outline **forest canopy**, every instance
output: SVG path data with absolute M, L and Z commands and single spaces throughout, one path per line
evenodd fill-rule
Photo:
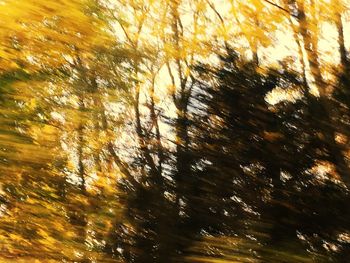
M 0 262 L 278 262 L 346 262 L 350 255 L 350 19 L 350 2 L 346 0 L 211 0 L 2 0 L 0 7 Z

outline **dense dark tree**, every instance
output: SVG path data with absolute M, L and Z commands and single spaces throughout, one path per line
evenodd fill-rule
M 342 253 L 348 253 L 348 247 L 337 239 L 338 235 L 348 228 L 349 217 L 348 210 L 349 195 L 346 186 L 331 180 L 338 160 L 332 151 L 333 147 L 322 135 L 325 127 L 319 123 L 324 121 L 322 101 L 307 93 L 295 103 L 286 101 L 275 105 L 269 105 L 266 100 L 268 93 L 278 87 L 287 90 L 294 86 L 302 90 L 303 84 L 295 73 L 285 71 L 281 73 L 271 69 L 264 75 L 259 74 L 251 63 L 239 61 L 236 56 L 222 58 L 222 65 L 217 69 L 199 66 L 201 76 L 206 80 L 201 87 L 204 92 L 199 100 L 204 104 L 202 108 L 207 114 L 198 131 L 200 143 L 196 143 L 205 168 L 198 181 L 204 182 L 203 187 L 210 196 L 206 196 L 205 200 L 213 200 L 212 217 L 225 226 L 222 229 L 229 230 L 226 224 L 228 215 L 247 221 L 258 215 L 266 222 L 272 224 L 264 230 L 270 236 L 263 241 L 266 251 L 270 246 L 274 251 L 291 249 L 292 253 L 307 256 L 307 250 L 320 255 L 317 260 L 338 260 L 325 244 L 332 244 Z M 321 163 L 326 163 L 331 169 L 326 172 L 316 171 Z M 243 229 L 231 223 L 233 233 Z M 337 128 L 328 124 L 327 128 L 336 133 Z M 319 179 L 322 174 L 329 179 Z M 202 214 L 210 214 L 209 210 Z M 262 252 L 265 257 L 269 253 Z M 326 219 L 332 218 L 332 223 Z M 226 212 L 226 219 L 222 214 Z M 213 228 L 213 222 L 209 225 Z M 227 204 L 223 205 L 225 199 Z

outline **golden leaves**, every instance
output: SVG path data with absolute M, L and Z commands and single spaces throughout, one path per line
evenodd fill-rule
M 4 14 L 0 23 L 0 52 L 2 60 L 0 62 L 0 69 L 5 70 L 10 68 L 15 68 L 24 63 L 29 69 L 32 65 L 24 60 L 29 56 L 34 58 L 41 67 L 57 67 L 67 62 L 63 58 L 63 54 L 74 54 L 76 50 L 85 51 L 89 51 L 92 45 L 101 45 L 106 39 L 106 34 L 99 30 L 101 23 L 92 16 L 87 16 L 84 7 L 87 1 L 83 0 L 79 1 L 68 1 L 64 0 L 52 2 L 48 6 L 47 1 L 26 1 L 7 1 L 2 5 L 0 5 L 0 13 Z

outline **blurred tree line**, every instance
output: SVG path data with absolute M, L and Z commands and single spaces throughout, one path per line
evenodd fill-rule
M 86 0 L 28 1 L 4 0 L 0 5 L 0 120 L 0 260 L 19 262 L 346 262 L 350 254 L 350 186 L 349 109 L 350 59 L 348 54 L 349 2 L 345 0 L 275 0 L 218 0 Z

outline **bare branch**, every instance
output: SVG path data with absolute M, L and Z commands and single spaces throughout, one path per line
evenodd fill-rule
M 262 0 L 272 5 L 285 12 L 289 14 L 289 15 L 294 17 L 298 19 L 298 16 L 293 14 L 288 10 L 271 1 L 269 0 Z

